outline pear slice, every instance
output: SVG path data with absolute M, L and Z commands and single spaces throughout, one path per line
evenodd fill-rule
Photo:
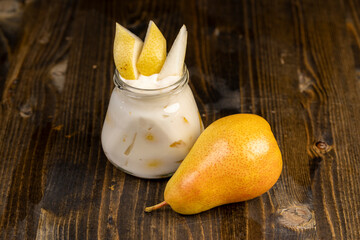
M 169 76 L 182 76 L 185 56 L 187 43 L 187 30 L 185 25 L 183 25 L 180 30 L 170 50 L 163 66 L 158 76 L 157 80 L 161 80 Z
M 148 76 L 159 73 L 165 61 L 166 57 L 166 40 L 154 22 L 150 20 L 146 35 L 143 48 L 141 52 L 138 60 L 136 66 L 139 72 L 143 75 Z
M 128 30 L 116 22 L 116 30 L 114 42 L 114 49 L 113 49 L 115 65 L 121 77 L 122 77 L 128 80 L 134 80 L 138 79 L 138 75 L 139 75 L 138 71 L 136 67 L 136 63 L 140 54 L 143 44 L 142 40 Z

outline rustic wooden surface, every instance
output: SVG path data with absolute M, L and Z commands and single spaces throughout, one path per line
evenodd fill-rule
M 35 0 L 25 1 L 7 0 L 0 3 L 0 239 L 360 239 L 360 103 L 360 2 L 356 0 L 285 0 L 263 1 L 247 0 L 177 1 L 157 0 L 109 1 L 68 0 L 46 1 Z M 251 201 L 222 206 L 194 216 L 183 216 L 165 208 L 149 214 L 144 213 L 143 209 L 162 200 L 166 180 L 142 180 L 125 174 L 113 167 L 107 160 L 101 148 L 100 133 L 111 91 L 113 70 L 112 47 L 115 20 L 143 38 L 150 18 L 154 20 L 171 44 L 183 22 L 188 27 L 189 37 L 186 61 L 191 77 L 191 86 L 195 94 L 205 125 L 220 117 L 234 113 L 256 113 L 266 118 L 270 123 L 283 154 L 284 166 L 282 174 L 276 185 L 267 193 Z

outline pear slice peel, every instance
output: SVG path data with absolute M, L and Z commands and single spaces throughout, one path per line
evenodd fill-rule
M 182 76 L 187 44 L 187 34 L 188 36 L 187 30 L 185 25 L 183 25 L 180 30 L 168 54 L 160 72 L 158 76 L 157 80 L 161 80 L 169 76 Z

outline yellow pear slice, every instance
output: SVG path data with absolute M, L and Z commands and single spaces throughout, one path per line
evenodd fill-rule
M 165 78 L 169 76 L 182 76 L 185 56 L 187 43 L 187 30 L 185 25 L 183 25 L 180 30 L 167 56 L 164 64 L 158 76 L 158 80 L 164 79 Z
M 136 63 L 141 51 L 143 44 L 142 40 L 128 30 L 116 22 L 116 30 L 114 42 L 114 47 L 113 52 L 115 65 L 121 77 L 122 77 L 128 80 L 133 80 L 138 79 L 139 74 L 136 67 Z
M 147 31 L 143 47 L 138 60 L 136 66 L 139 72 L 143 75 L 148 76 L 159 73 L 163 65 L 166 58 L 166 41 L 164 37 L 158 28 L 153 21 L 150 21 Z

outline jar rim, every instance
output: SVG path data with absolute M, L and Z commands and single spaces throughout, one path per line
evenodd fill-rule
M 183 73 L 181 77 L 173 83 L 164 87 L 158 88 L 141 88 L 132 86 L 124 81 L 123 80 L 118 71 L 116 68 L 114 74 L 113 81 L 116 87 L 129 92 L 138 94 L 149 95 L 160 94 L 167 93 L 176 89 L 180 87 L 180 86 L 184 86 L 188 81 L 189 77 L 188 69 L 184 63 L 183 72 Z

